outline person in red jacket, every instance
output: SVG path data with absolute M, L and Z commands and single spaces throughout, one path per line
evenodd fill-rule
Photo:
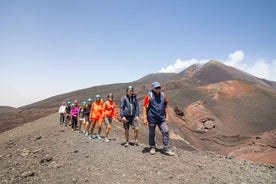
M 89 118 L 92 122 L 91 132 L 90 133 L 89 137 L 90 141 L 92 139 L 92 135 L 97 121 L 98 123 L 98 133 L 97 138 L 100 139 L 101 139 L 100 132 L 101 134 L 101 130 L 103 115 L 103 105 L 102 100 L 100 95 L 96 95 L 95 97 L 96 99 L 94 103 L 92 104 L 90 114 L 90 118 Z
M 106 126 L 105 136 L 105 140 L 106 142 L 110 142 L 110 140 L 108 138 L 109 133 L 111 126 L 110 126 L 114 118 L 115 120 L 116 116 L 116 105 L 114 101 L 113 103 L 113 94 L 111 93 L 107 95 L 107 100 L 104 104 L 103 106 L 104 122 Z

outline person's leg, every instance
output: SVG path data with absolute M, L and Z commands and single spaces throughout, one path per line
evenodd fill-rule
M 81 133 L 82 132 L 84 120 L 83 119 L 79 119 L 78 123 L 79 121 L 79 132 Z
M 150 148 L 155 148 L 155 132 L 156 124 L 154 123 L 148 123 L 149 129 L 149 144 Z
M 169 150 L 170 146 L 169 145 L 169 136 L 168 127 L 166 122 L 160 122 L 162 123 L 158 123 L 158 126 L 162 134 L 162 135 L 164 150 L 165 151 Z
M 106 117 L 105 120 L 106 129 L 105 134 L 105 138 L 107 142 L 108 138 L 108 137 L 111 126 L 110 124 L 112 123 L 112 118 Z
M 74 128 L 74 117 L 72 115 L 71 122 L 71 127 L 73 131 Z
M 65 115 L 66 114 L 62 113 L 62 123 L 64 123 L 65 119 Z
M 129 141 L 129 129 L 125 129 L 125 138 L 127 144 Z
M 96 121 L 97 120 L 92 120 L 91 130 L 90 128 L 89 133 L 91 136 L 91 138 L 95 127 Z
M 86 122 L 85 131 L 86 135 L 90 134 L 89 133 L 90 125 L 91 123 L 88 121 Z
M 139 128 L 137 126 L 134 130 L 134 136 L 135 144 L 138 144 L 138 136 Z
M 99 119 L 98 122 L 98 135 L 100 135 L 102 126 L 102 119 Z

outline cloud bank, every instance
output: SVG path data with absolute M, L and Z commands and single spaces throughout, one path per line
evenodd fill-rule
M 271 61 L 270 62 L 265 59 L 262 58 L 252 63 L 247 64 L 244 60 L 244 56 L 245 56 L 244 52 L 242 50 L 238 50 L 234 52 L 229 54 L 226 60 L 227 61 L 220 61 L 223 63 L 229 66 L 231 66 L 237 68 L 253 75 L 257 77 L 262 78 L 269 80 L 276 81 L 276 59 L 275 59 Z M 204 59 L 200 60 L 193 58 L 189 60 L 185 60 L 177 59 L 175 63 L 164 68 L 161 68 L 160 73 L 177 73 L 184 70 L 186 68 L 193 64 L 204 64 L 211 60 L 209 59 Z

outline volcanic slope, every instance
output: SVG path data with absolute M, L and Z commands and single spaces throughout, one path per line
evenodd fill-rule
M 149 148 L 145 145 L 124 147 L 120 144 L 123 142 L 123 130 L 118 128 L 123 126 L 118 122 L 114 122 L 111 131 L 111 142 L 107 143 L 97 139 L 89 140 L 87 136 L 77 131 L 71 131 L 71 128 L 59 124 L 59 118 L 57 113 L 44 117 L 33 122 L 27 123 L 12 130 L 0 134 L 0 177 L 1 183 L 79 183 L 119 183 L 123 184 L 128 183 L 198 183 L 260 183 L 269 184 L 275 183 L 276 170 L 274 165 L 258 163 L 221 156 L 211 152 L 189 151 L 173 148 L 172 149 L 177 155 L 173 157 L 165 156 L 162 152 L 162 147 L 158 146 L 157 152 L 154 156 L 149 154 Z
M 169 125 L 172 137 L 172 144 L 177 147 L 187 150 L 207 150 L 222 154 L 227 155 L 241 148 L 247 144 L 253 144 L 251 140 L 263 134 L 272 131 L 276 128 L 276 99 L 275 82 L 260 79 L 251 75 L 216 61 L 211 61 L 203 66 L 198 65 L 194 65 L 177 74 L 152 74 L 133 82 L 127 83 L 120 83 L 93 87 L 55 96 L 24 107 L 20 107 L 17 113 L 5 122 L 0 117 L 1 131 L 7 130 L 8 125 L 14 125 L 18 126 L 25 122 L 38 118 L 57 111 L 59 106 L 62 101 L 72 101 L 77 100 L 81 102 L 89 97 L 93 97 L 97 94 L 103 95 L 104 101 L 107 94 L 111 92 L 115 95 L 114 99 L 119 108 L 119 100 L 125 93 L 125 88 L 129 85 L 133 85 L 141 108 L 142 110 L 143 98 L 152 81 L 158 80 L 162 85 L 162 89 L 169 98 L 169 117 L 170 121 Z M 142 142 L 146 142 L 147 129 L 142 126 L 140 130 L 140 138 Z M 265 143 L 265 148 L 275 150 L 274 144 Z M 260 155 L 265 150 L 257 151 Z M 276 160 L 274 155 L 274 161 Z

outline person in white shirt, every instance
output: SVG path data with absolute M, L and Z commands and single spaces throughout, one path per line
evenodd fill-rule
M 66 109 L 65 102 L 62 102 L 62 104 L 59 108 L 60 120 L 60 124 L 64 123 L 65 117 L 65 112 L 66 114 L 65 107 Z

